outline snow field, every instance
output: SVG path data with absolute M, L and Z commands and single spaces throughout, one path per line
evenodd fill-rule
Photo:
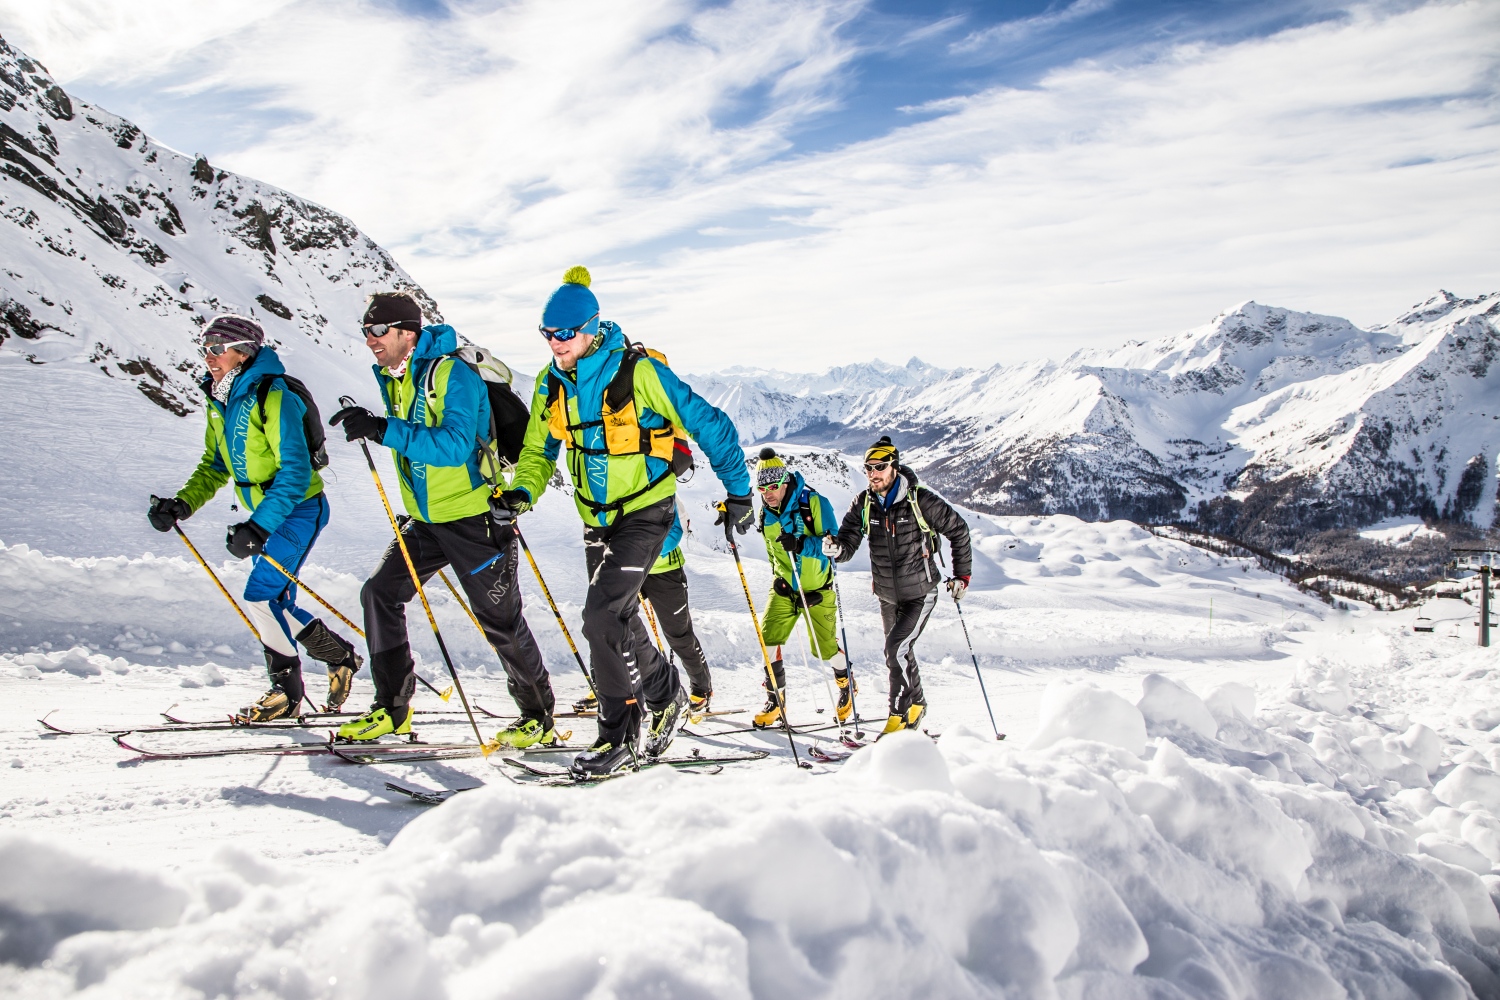
M 705 737 L 698 745 L 768 747 L 775 756 L 716 775 L 650 771 L 585 790 L 517 787 L 482 761 L 358 768 L 307 756 L 136 763 L 101 737 L 37 737 L 32 715 L 61 706 L 64 721 L 142 720 L 174 700 L 192 717 L 211 717 L 257 694 L 264 679 L 244 648 L 231 657 L 192 648 L 222 634 L 202 624 L 221 601 L 185 558 L 65 559 L 14 545 L 0 549 L 5 594 L 36 637 L 68 621 L 58 606 L 88 606 L 99 630 L 127 636 L 97 652 L 66 641 L 0 655 L 7 710 L 0 759 L 9 761 L 0 866 L 0 991 L 19 996 L 513 997 L 574 996 L 1449 997 L 1500 995 L 1500 922 L 1490 892 L 1500 881 L 1500 743 L 1492 741 L 1500 695 L 1492 652 L 1443 636 L 1410 633 L 1412 613 L 1328 612 L 1270 576 L 1119 524 L 1091 525 L 1064 518 L 981 518 L 987 559 L 964 609 L 1008 742 L 992 740 L 956 618 L 936 618 L 920 648 L 937 739 L 897 736 L 808 775 L 791 768 L 781 732 Z M 732 563 L 697 532 L 688 546 L 695 605 L 723 704 L 758 704 L 759 659 Z M 864 715 L 883 709 L 877 621 L 864 572 L 841 573 Z M 555 629 L 535 599 L 530 614 L 563 701 L 582 686 Z M 382 789 L 388 777 L 419 787 L 486 785 L 428 811 Z M 531 542 L 566 581 L 569 524 L 538 519 Z M 812 719 L 823 688 L 789 649 L 794 718 Z M 308 581 L 337 603 L 354 599 L 359 578 L 309 567 Z M 464 671 L 473 698 L 504 707 L 495 666 Z M 451 644 L 463 636 L 457 610 L 435 599 Z M 743 550 L 757 599 L 768 576 L 749 544 Z M 458 716 L 429 726 L 428 738 L 459 738 Z M 1041 575 L 1043 566 L 1081 566 L 1079 575 Z M 140 637 L 141 615 L 161 627 Z

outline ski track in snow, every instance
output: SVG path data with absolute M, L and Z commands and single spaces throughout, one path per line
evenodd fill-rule
M 1487 996 L 1500 992 L 1500 921 L 1490 895 L 1500 857 L 1500 710 L 1493 652 L 1473 646 L 1472 608 L 1451 599 L 1427 605 L 1436 633 L 1411 632 L 1415 612 L 1333 611 L 1250 565 L 1154 537 L 1133 523 L 967 515 L 976 535 L 976 581 L 964 611 L 1006 742 L 994 742 L 951 601 L 941 605 L 919 647 L 937 742 L 909 733 L 804 773 L 792 767 L 783 732 L 680 738 L 674 749 L 766 748 L 772 756 L 709 776 L 658 769 L 589 789 L 523 787 L 482 759 L 359 767 L 322 754 L 143 762 L 102 736 L 45 736 L 34 720 L 50 710 L 63 725 L 155 723 L 161 709 L 209 720 L 254 698 L 265 680 L 247 635 L 186 554 L 78 559 L 40 553 L 10 539 L 0 553 L 3 624 L 0 843 L 0 992 L 11 995 L 363 997 L 690 996 L 1198 997 Z M 732 562 L 705 515 L 717 486 L 705 476 L 682 491 L 696 619 L 715 675 L 718 707 L 757 707 L 762 669 Z M 523 523 L 576 631 L 583 582 L 577 516 L 556 496 Z M 840 573 L 863 715 L 884 712 L 879 620 L 865 568 Z M 449 599 L 433 599 L 471 699 L 508 708 L 499 668 Z M 528 612 L 563 703 L 581 693 L 583 682 L 527 573 Z M 804 723 L 828 718 L 826 686 L 789 647 L 791 715 Z M 141 734 L 142 745 L 199 747 L 285 741 L 286 733 Z M 341 608 L 353 609 L 362 574 L 315 565 L 306 580 Z M 387 779 L 422 788 L 479 786 L 434 809 L 385 790 Z M 416 726 L 426 740 L 463 740 L 468 728 L 454 699 L 448 716 Z M 743 552 L 758 604 L 770 583 L 760 538 L 747 535 Z M 747 723 L 730 715 L 695 727 L 703 735 Z M 578 743 L 592 737 L 592 722 L 566 719 Z M 429 647 L 420 668 L 435 681 L 442 668 Z M 369 559 L 385 539 L 365 523 Z M 219 566 L 233 590 L 246 566 Z M 842 511 L 848 486 L 826 490 Z M 362 672 L 351 705 L 369 696 Z

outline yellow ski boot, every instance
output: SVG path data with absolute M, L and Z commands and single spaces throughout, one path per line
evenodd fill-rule
M 408 735 L 411 731 L 411 712 L 409 706 L 402 710 L 404 714 L 398 724 L 390 710 L 383 707 L 377 708 L 358 719 L 341 726 L 336 735 L 339 740 L 356 741 L 371 741 L 385 735 Z

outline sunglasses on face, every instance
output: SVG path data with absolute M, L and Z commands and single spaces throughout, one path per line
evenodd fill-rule
M 776 491 L 786 483 L 786 479 L 784 478 L 772 483 L 763 485 L 759 485 L 755 488 L 762 493 L 768 493 Z
M 223 355 L 227 350 L 244 346 L 249 346 L 253 343 L 249 341 L 229 342 L 214 341 L 210 343 L 206 343 L 200 346 L 203 354 L 218 357 Z
M 863 467 L 866 473 L 882 472 L 889 468 L 892 463 L 887 461 L 872 463 L 866 463 Z
M 573 339 L 599 315 L 596 313 L 580 324 L 571 328 L 551 328 L 544 326 L 539 326 L 539 331 L 544 338 L 549 341 L 554 340 L 561 342 L 567 342 Z
M 411 327 L 403 321 L 398 323 L 379 323 L 367 325 L 363 327 L 366 337 L 381 337 L 393 330 L 411 330 Z

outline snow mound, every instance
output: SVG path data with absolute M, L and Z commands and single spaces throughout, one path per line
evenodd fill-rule
M 1145 721 L 1140 710 L 1121 697 L 1087 682 L 1077 683 L 1055 682 L 1047 688 L 1042 699 L 1039 730 L 1029 745 L 1029 749 L 1042 749 L 1068 738 L 1094 740 L 1124 749 L 1137 756 L 1144 752 L 1147 735 Z

